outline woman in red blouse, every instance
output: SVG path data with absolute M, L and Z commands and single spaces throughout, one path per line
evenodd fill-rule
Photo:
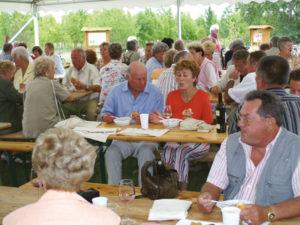
M 172 110 L 173 117 L 176 118 L 183 119 L 186 117 L 191 117 L 195 119 L 202 120 L 208 123 L 212 123 L 213 119 L 211 108 L 209 95 L 205 92 L 196 88 L 199 72 L 199 68 L 194 61 L 184 60 L 175 65 L 175 73 L 178 89 L 169 93 L 167 97 L 166 105 L 170 105 Z M 209 144 L 203 143 L 166 143 L 163 150 L 163 160 L 179 172 L 179 180 L 183 189 L 187 187 L 189 167 L 189 161 L 203 156 L 209 151 Z

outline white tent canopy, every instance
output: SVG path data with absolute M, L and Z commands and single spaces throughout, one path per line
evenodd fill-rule
M 5 0 L 0 2 L 0 10 L 5 11 L 15 11 L 32 12 L 33 16 L 30 21 L 34 20 L 35 40 L 35 45 L 39 45 L 38 21 L 37 17 L 38 15 L 37 11 L 58 11 L 62 10 L 66 11 L 75 10 L 105 9 L 116 8 L 131 8 L 138 7 L 142 8 L 149 7 L 154 7 L 158 8 L 167 7 L 173 5 L 177 5 L 178 32 L 178 36 L 181 40 L 181 28 L 180 7 L 186 5 L 194 5 L 201 4 L 205 5 L 214 4 L 221 4 L 225 3 L 234 4 L 239 2 L 242 3 L 248 3 L 254 1 L 260 3 L 267 0 Z M 10 41 L 13 41 L 26 27 L 29 23 L 28 21 L 20 30 Z M 268 0 L 274 2 L 278 0 Z M 283 0 L 286 1 L 292 1 L 290 0 Z

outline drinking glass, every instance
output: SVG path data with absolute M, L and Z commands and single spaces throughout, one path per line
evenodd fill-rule
M 123 225 L 128 225 L 135 224 L 135 222 L 134 220 L 129 218 L 128 215 L 128 203 L 132 202 L 134 200 L 135 196 L 135 190 L 133 180 L 129 179 L 123 179 L 120 181 L 119 190 L 119 197 L 120 201 L 124 203 L 124 208 L 125 206 L 124 214 L 121 223 Z
M 172 116 L 172 110 L 171 105 L 166 105 L 163 113 L 163 117 L 167 119 L 170 119 Z

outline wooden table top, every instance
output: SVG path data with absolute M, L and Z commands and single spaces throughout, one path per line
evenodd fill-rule
M 81 90 L 77 90 L 75 91 L 70 93 L 70 94 L 74 99 L 79 100 L 81 98 L 91 94 L 93 92 L 91 91 Z
M 178 126 L 175 128 L 170 128 L 169 127 L 170 131 L 163 135 L 158 137 L 148 136 L 141 136 L 143 135 L 137 136 L 124 135 L 114 134 L 109 136 L 108 139 L 110 140 L 133 141 L 143 141 L 164 142 L 177 142 L 198 143 L 221 144 L 228 135 L 227 133 L 218 133 L 214 130 L 210 132 L 206 133 L 199 132 L 195 131 L 190 131 L 180 130 Z M 163 124 L 149 124 L 149 129 L 164 129 Z M 109 128 L 118 127 L 114 123 L 110 124 L 103 123 L 100 127 L 104 127 Z M 127 127 L 134 128 L 139 128 L 142 126 L 134 124 L 128 126 L 120 127 L 122 129 L 129 128 Z
M 0 122 L 0 131 L 2 129 L 6 129 L 11 127 L 13 125 L 11 123 L 5 122 Z
M 2 205 L 0 208 L 0 219 L 9 212 L 17 208 L 32 202 L 36 200 L 38 195 L 37 188 L 34 188 L 30 182 L 17 188 L 0 187 L 0 197 Z M 180 192 L 178 198 L 181 199 L 191 200 L 193 202 L 192 206 L 189 211 L 188 215 L 188 219 L 199 220 L 203 220 L 210 221 L 219 222 L 222 220 L 220 211 L 216 206 L 211 214 L 203 214 L 198 211 L 196 203 L 196 199 L 199 193 L 197 192 L 193 192 L 183 191 L 185 192 Z M 147 221 L 149 210 L 154 202 L 146 197 L 142 197 L 134 200 L 129 206 L 129 217 L 135 219 L 139 225 L 140 224 Z M 122 203 L 118 199 L 118 186 L 109 185 L 105 184 L 91 183 L 84 183 L 81 189 L 85 190 L 89 188 L 93 188 L 99 190 L 101 196 L 105 196 L 109 198 L 109 202 L 113 202 L 118 204 L 119 206 L 117 213 L 122 214 L 123 210 Z M 271 225 L 291 225 L 300 224 L 300 217 L 284 220 L 271 223 Z M 177 221 L 164 221 L 160 224 L 169 225 L 175 225 Z M 140 188 L 136 187 L 136 194 L 139 195 L 140 193 Z M 3 208 L 3 203 L 8 206 Z M 1 200 L 4 199 L 4 202 Z

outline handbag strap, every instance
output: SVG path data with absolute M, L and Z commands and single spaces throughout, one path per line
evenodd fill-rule
M 52 87 L 54 98 L 55 103 L 57 110 L 59 118 L 59 121 L 62 121 L 62 119 L 65 119 L 65 116 L 59 101 L 57 99 L 55 90 L 53 82 L 53 80 L 50 80 Z M 61 115 L 62 113 L 62 117 Z

